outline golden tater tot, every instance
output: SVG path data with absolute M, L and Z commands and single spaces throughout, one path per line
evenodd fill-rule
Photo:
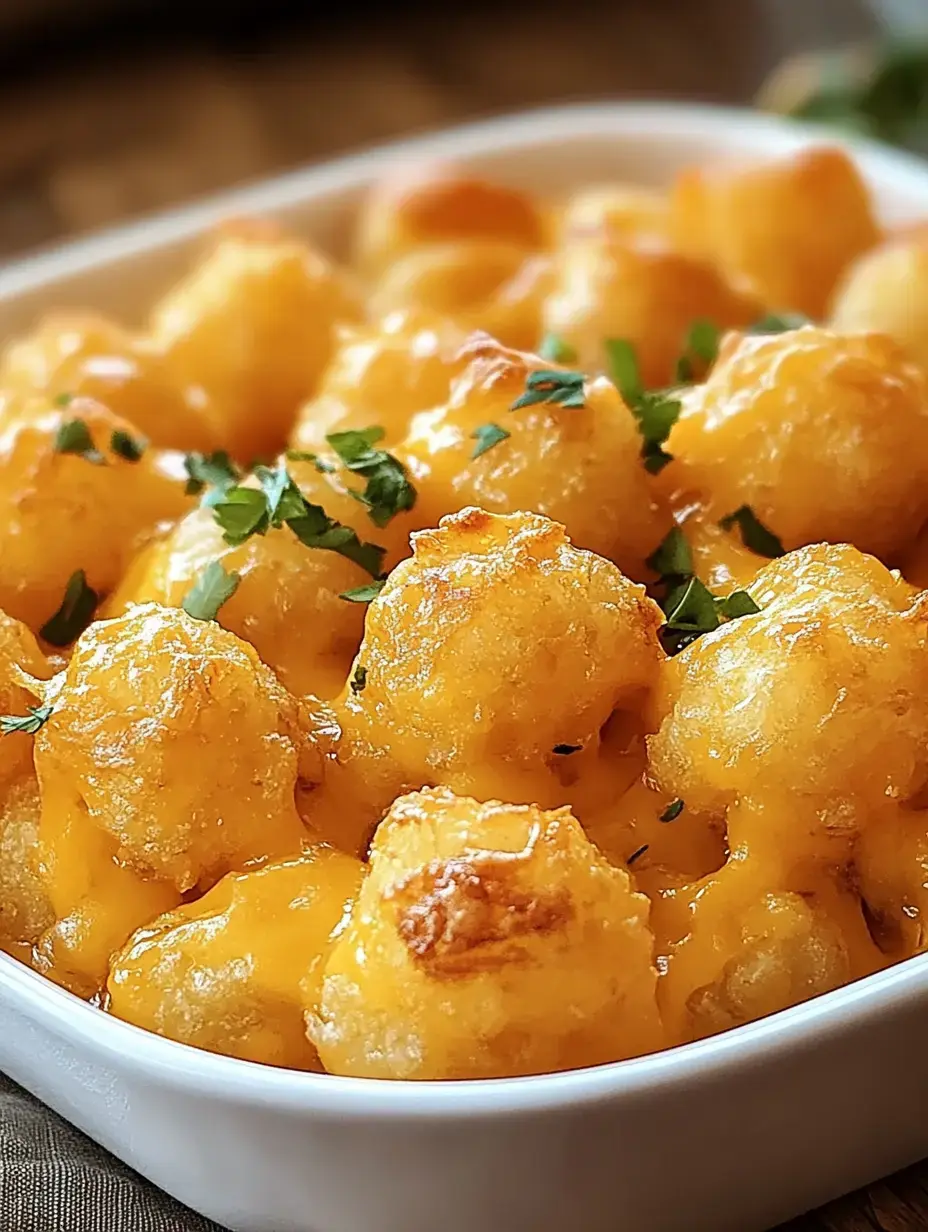
M 320 780 L 320 757 L 309 731 L 309 718 L 249 646 L 212 622 L 194 620 L 182 611 L 151 605 L 139 606 L 122 618 L 94 623 L 79 639 L 67 668 L 45 691 L 54 710 L 36 740 L 36 764 L 43 796 L 41 834 L 49 891 L 58 921 L 46 945 L 47 962 L 96 980 L 104 974 L 99 967 L 136 927 L 177 904 L 180 895 L 194 887 L 206 888 L 226 872 L 258 859 L 297 853 L 305 835 L 294 793 Z
M 817 319 L 825 314 L 838 279 L 854 260 L 877 242 L 879 235 L 866 186 L 851 159 L 840 148 L 822 147 L 743 166 L 694 169 L 680 174 L 671 195 L 673 241 L 683 252 L 713 261 L 731 278 L 744 278 L 768 308 L 797 310 Z
M 919 799 L 911 805 L 903 804 L 866 828 L 859 838 L 854 855 L 854 875 L 868 912 L 868 920 L 875 940 L 890 960 L 897 961 L 924 951 L 928 938 L 928 815 L 924 808 L 924 799 Z
M 438 529 L 413 535 L 413 557 L 399 564 L 368 611 L 365 636 L 355 667 L 363 670 L 363 689 L 348 688 L 343 701 L 344 721 L 387 754 L 411 784 L 437 783 L 481 796 L 543 803 L 564 798 L 555 767 L 560 746 L 595 746 L 601 729 L 616 709 L 639 711 L 656 680 L 662 656 L 656 634 L 663 616 L 655 604 L 609 562 L 572 546 L 561 526 L 536 515 L 495 516 L 473 508 L 442 519 Z
M 208 450 L 218 445 L 220 433 L 214 410 L 206 393 L 198 384 L 177 382 L 164 360 L 145 339 L 138 338 L 101 316 L 86 314 L 54 314 L 43 320 L 33 334 L 9 344 L 0 364 L 0 396 L 8 409 L 15 409 L 16 402 L 39 394 L 51 399 L 67 396 L 91 397 L 128 421 L 155 445 L 180 449 Z
M 409 168 L 380 182 L 368 196 L 362 208 L 356 235 L 355 261 L 367 277 L 375 277 L 406 255 L 430 245 L 468 241 L 495 241 L 526 250 L 536 250 L 546 247 L 549 229 L 543 212 L 529 194 L 465 176 L 452 165 L 434 164 Z
M 761 1018 L 865 976 L 882 966 L 881 956 L 868 933 L 858 898 L 837 877 L 822 873 L 797 883 L 797 889 L 771 892 L 749 863 L 731 862 L 718 873 L 695 886 L 679 891 L 680 939 L 666 952 L 657 994 L 669 1040 L 679 1044 Z M 666 937 L 661 936 L 660 910 L 656 910 L 658 953 L 665 953 Z
M 331 362 L 323 376 L 317 395 L 302 406 L 290 440 L 295 450 L 318 451 L 327 449 L 326 434 L 380 425 L 385 431 L 385 444 L 390 447 L 405 436 L 412 414 L 446 401 L 455 358 L 466 336 L 454 323 L 418 308 L 390 313 L 376 324 L 345 328 Z
M 911 543 L 928 516 L 928 379 L 891 338 L 876 334 L 838 334 L 811 325 L 773 336 L 729 336 L 707 381 L 682 395 L 683 411 L 670 436 L 668 450 L 686 466 L 692 485 L 701 491 L 718 520 L 745 505 L 789 549 L 818 541 L 845 542 L 892 560 Z
M 436 788 L 400 798 L 377 830 L 367 874 L 346 929 L 337 940 L 326 965 L 320 1005 L 308 1008 L 308 1031 L 327 1070 L 347 1075 L 410 1079 L 463 1079 L 539 1073 L 606 1062 L 650 1051 L 661 1044 L 646 898 L 635 893 L 627 873 L 609 864 L 591 846 L 567 808 L 547 813 L 533 806 L 485 804 Z
M 240 1059 L 299 1069 L 321 1070 L 317 1053 L 305 1034 L 303 1006 L 317 1004 L 332 933 L 360 888 L 361 862 L 316 844 L 301 855 L 251 871 L 228 874 L 196 902 L 179 907 L 139 929 L 113 959 L 107 984 L 107 1009 L 117 1017 L 177 1041 Z
M 669 199 L 657 190 L 635 185 L 606 183 L 585 188 L 574 194 L 566 202 L 560 225 L 562 243 L 591 236 L 606 235 L 621 237 L 648 235 L 665 237 L 669 234 L 670 220 Z
M 30 707 L 35 707 L 41 698 L 29 688 L 28 677 L 45 681 L 52 673 L 52 669 L 31 632 L 25 625 L 0 611 L 0 715 L 28 717 Z M 31 733 L 13 731 L 0 736 L 0 801 L 7 785 L 19 778 L 32 775 L 33 753 L 33 737 Z
M 889 335 L 905 349 L 910 356 L 928 370 L 928 233 L 917 234 L 895 237 L 859 258 L 850 268 L 834 296 L 830 321 L 831 327 L 839 331 L 875 331 Z
M 28 960 L 31 956 L 31 946 L 53 921 L 52 910 L 41 873 L 38 854 L 40 803 L 38 786 L 34 773 L 30 772 L 12 784 L 6 784 L 0 792 L 0 948 Z
M 921 596 L 877 561 L 848 546 L 815 545 L 794 552 L 762 568 L 749 589 L 761 612 L 736 619 L 701 637 L 667 663 L 655 711 L 664 718 L 649 741 L 649 773 L 657 785 L 699 811 L 718 812 L 741 798 L 784 797 L 794 805 L 778 811 L 778 826 L 734 831 L 729 819 L 729 840 L 804 855 L 846 859 L 849 846 L 862 826 L 895 802 L 912 798 L 928 782 L 928 655 L 928 611 Z
M 59 609 L 70 577 L 81 568 L 90 587 L 100 595 L 112 590 L 138 546 L 162 524 L 179 518 L 194 502 L 186 495 L 182 456 L 149 447 L 134 461 L 118 450 L 119 433 L 138 441 L 134 426 L 90 398 L 76 398 L 61 407 L 39 399 L 0 425 L 0 607 L 36 631 Z M 70 425 L 83 426 L 85 445 L 69 445 L 83 452 L 63 452 L 61 434 Z
M 669 511 L 653 488 L 641 458 L 642 440 L 634 418 L 611 383 L 602 377 L 584 383 L 581 406 L 542 401 L 514 410 L 513 405 L 526 391 L 526 382 L 532 373 L 553 366 L 537 357 L 504 348 L 485 335 L 477 335 L 463 348 L 448 404 L 415 416 L 407 439 L 396 451 L 410 471 L 419 493 L 415 513 L 419 526 L 435 525 L 441 516 L 471 505 L 500 514 L 529 509 L 564 524 L 574 544 L 611 559 L 633 578 L 649 576 L 645 563 L 672 525 Z M 482 452 L 483 434 L 495 427 L 509 435 Z
M 675 379 L 675 368 L 689 328 L 696 319 L 707 319 L 722 327 L 745 326 L 760 316 L 760 302 L 729 282 L 710 264 L 676 252 L 656 237 L 616 237 L 606 234 L 568 242 L 557 255 L 555 288 L 543 305 L 543 329 L 558 336 L 577 353 L 579 366 L 589 371 L 602 371 L 606 365 L 604 342 L 614 337 L 630 341 L 636 349 L 642 378 L 646 386 L 666 386 Z
M 218 623 L 252 645 L 292 693 L 333 697 L 344 688 L 349 669 L 362 639 L 364 606 L 341 599 L 342 594 L 371 580 L 362 567 L 336 552 L 305 546 L 286 525 L 249 538 L 239 546 L 227 543 L 210 507 L 202 507 L 186 516 L 165 536 L 138 555 L 103 611 L 106 616 L 122 615 L 134 605 L 152 602 L 175 608 L 180 607 L 212 561 L 219 561 L 224 569 L 239 576 L 238 586 L 215 615 Z M 369 521 L 363 507 L 338 487 L 335 476 L 321 475 L 310 463 L 290 462 L 287 470 L 307 498 L 324 506 L 329 515 L 354 526 L 362 538 L 393 546 L 391 559 L 408 553 L 408 531 L 399 517 L 395 528 L 377 528 Z
M 201 384 L 215 404 L 224 446 L 243 461 L 275 454 L 286 441 L 300 403 L 313 393 L 334 348 L 336 323 L 358 319 L 360 311 L 355 289 L 327 259 L 298 240 L 241 228 L 225 230 L 201 264 L 155 305 L 151 318 L 151 339 L 180 380 Z

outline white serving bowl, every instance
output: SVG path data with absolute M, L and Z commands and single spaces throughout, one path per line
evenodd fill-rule
M 240 1232 L 754 1232 L 928 1154 L 928 954 L 755 1024 L 652 1057 L 552 1076 L 478 1082 L 405 1084 L 294 1073 L 215 1056 L 156 1037 L 102 1014 L 0 954 L 0 1068 L 141 1173 L 188 1204 Z M 45 309 L 86 304 L 135 318 L 188 259 L 204 226 L 234 213 L 269 215 L 336 250 L 342 245 L 353 206 L 371 180 L 401 160 L 448 156 L 496 179 L 548 192 L 615 177 L 660 185 L 685 163 L 781 153 L 819 138 L 813 130 L 755 114 L 685 105 L 616 104 L 564 108 L 482 123 L 393 145 L 267 182 L 34 257 L 0 271 L 0 337 L 27 327 Z M 872 144 L 850 143 L 888 221 L 928 215 L 928 165 Z

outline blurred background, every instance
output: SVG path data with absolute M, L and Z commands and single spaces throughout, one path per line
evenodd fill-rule
M 0 259 L 120 220 L 373 142 L 461 120 L 550 102 L 618 97 L 666 96 L 739 103 L 750 101 L 775 67 L 797 52 L 854 45 L 892 31 L 898 35 L 928 29 L 928 0 L 569 0 L 473 0 L 469 3 L 330 4 L 231 0 L 220 6 L 173 0 L 0 0 Z

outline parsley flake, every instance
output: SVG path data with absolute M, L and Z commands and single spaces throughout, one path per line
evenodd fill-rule
M 240 473 L 226 451 L 216 451 L 207 455 L 197 452 L 187 453 L 184 459 L 184 467 L 188 477 L 185 490 L 188 495 L 199 495 L 206 487 L 222 492 L 237 483 L 240 477 Z
M 706 319 L 698 319 L 691 324 L 684 343 L 684 349 L 676 363 L 675 375 L 678 383 L 692 382 L 696 378 L 698 370 L 710 367 L 716 360 L 722 330 L 713 322 Z
M 683 578 L 691 576 L 694 571 L 692 551 L 680 527 L 674 526 L 658 547 L 646 560 L 646 564 L 664 580 L 671 578 Z
M 509 409 L 514 411 L 538 404 L 558 405 L 570 409 L 583 408 L 585 404 L 583 388 L 584 382 L 584 374 L 576 371 L 549 369 L 530 371 L 526 378 L 526 391 L 512 403 Z
M 194 619 L 202 621 L 214 621 L 221 607 L 236 592 L 241 579 L 239 573 L 226 571 L 220 561 L 214 559 L 204 570 L 181 604 L 184 611 Z
M 325 459 L 321 458 L 314 452 L 295 449 L 287 449 L 285 456 L 288 461 L 305 462 L 312 462 L 316 470 L 320 473 L 334 473 L 337 469 L 335 465 Z
M 677 798 L 668 805 L 659 816 L 659 821 L 667 823 L 672 822 L 677 819 L 684 810 L 685 804 L 682 799 Z
M 672 390 L 646 391 L 643 387 L 635 348 L 627 339 L 606 339 L 605 346 L 611 377 L 636 420 L 643 441 L 641 455 L 646 469 L 652 474 L 658 474 L 672 459 L 672 455 L 662 448 L 681 413 L 681 403 Z
M 40 635 L 46 642 L 57 647 L 63 647 L 71 644 L 81 634 L 91 621 L 99 599 L 98 593 L 89 586 L 83 569 L 79 569 L 72 574 L 67 583 L 63 599 L 59 608 L 40 629 Z
M 95 465 L 105 465 L 105 459 L 101 451 L 97 449 L 86 423 L 82 418 L 64 421 L 58 428 L 54 444 L 55 452 L 76 455 Z
M 642 856 L 649 850 L 650 844 L 643 844 L 643 845 L 631 853 L 631 854 L 626 861 L 626 866 L 630 867 Z
M 342 592 L 339 597 L 350 602 L 369 603 L 379 595 L 385 584 L 385 579 L 376 579 L 370 583 Z
M 477 442 L 471 455 L 471 459 L 475 459 L 481 456 L 495 445 L 510 437 L 510 433 L 495 423 L 490 422 L 479 426 L 470 434 L 471 439 L 475 439 Z
M 578 744 L 560 743 L 553 746 L 553 752 L 558 755 L 567 756 L 582 750 L 582 745 Z
M 327 435 L 326 439 L 347 469 L 364 477 L 367 483 L 363 493 L 351 492 L 354 497 L 367 506 L 369 518 L 379 527 L 384 527 L 398 514 L 414 507 L 417 494 L 404 465 L 391 453 L 372 447 L 385 435 L 381 427 L 371 427 L 363 430 L 348 430 Z
M 810 319 L 802 314 L 798 313 L 772 313 L 764 316 L 752 325 L 747 332 L 753 334 L 778 334 L 798 329 L 810 323 Z
M 743 544 L 758 555 L 773 559 L 786 555 L 782 541 L 760 521 L 749 505 L 743 505 L 731 513 L 719 520 L 719 526 L 728 531 L 735 525 L 738 527 Z
M 538 349 L 538 356 L 550 362 L 564 365 L 575 363 L 577 359 L 577 351 L 558 335 L 553 333 L 547 333 L 543 339 Z
M 149 442 L 143 437 L 134 437 L 125 431 L 117 429 L 112 432 L 110 447 L 113 453 L 129 462 L 136 462 L 140 460 Z
M 363 666 L 359 664 L 356 668 L 354 673 L 350 681 L 350 686 L 352 693 L 357 694 L 363 691 L 366 686 L 367 676 L 367 669 Z
M 743 616 L 757 614 L 761 610 L 749 593 L 743 590 L 733 592 L 726 597 L 715 599 L 720 614 L 728 620 L 736 619 Z
M 0 735 L 6 735 L 16 733 L 35 735 L 51 716 L 53 706 L 44 704 L 34 707 L 27 707 L 29 713 L 24 716 L 4 715 L 0 716 Z
M 61 392 L 54 397 L 53 404 L 57 407 L 65 407 L 70 404 L 74 397 L 73 393 L 67 392 Z

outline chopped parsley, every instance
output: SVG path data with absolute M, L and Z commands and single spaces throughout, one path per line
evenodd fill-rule
M 184 457 L 184 467 L 188 477 L 185 491 L 189 495 L 198 495 L 206 488 L 215 489 L 221 493 L 238 482 L 241 476 L 238 469 L 225 451 L 216 451 L 209 454 L 190 452 Z
M 649 850 L 649 844 L 644 844 L 630 854 L 626 861 L 627 867 L 630 867 Z
M 577 359 L 577 352 L 563 338 L 553 333 L 547 333 L 543 339 L 538 349 L 538 355 L 542 358 L 551 362 L 564 365 L 575 363 Z
M 663 594 L 660 605 L 665 615 L 665 623 L 658 634 L 666 652 L 671 655 L 678 653 L 704 633 L 711 632 L 720 627 L 722 622 L 757 613 L 760 609 L 747 592 L 739 589 L 724 597 L 715 596 L 695 574 L 691 548 L 679 527 L 674 527 L 646 562 L 659 576 Z
M 490 422 L 479 426 L 470 434 L 471 439 L 475 439 L 477 442 L 471 455 L 471 459 L 477 459 L 494 446 L 510 437 L 510 433 L 495 423 Z
M 691 324 L 684 342 L 684 350 L 676 362 L 675 376 L 678 383 L 692 382 L 696 378 L 698 370 L 710 367 L 716 360 L 722 330 L 714 323 L 707 319 L 698 319 Z
M 143 437 L 134 437 L 125 431 L 117 429 L 113 431 L 110 443 L 111 452 L 129 462 L 136 462 L 140 460 L 149 442 Z
M 379 595 L 385 584 L 385 579 L 379 578 L 370 583 L 342 592 L 339 597 L 350 602 L 369 603 Z
M 40 635 L 46 642 L 57 647 L 63 647 L 71 644 L 81 634 L 91 621 L 100 596 L 88 585 L 84 569 L 79 569 L 72 574 L 67 583 L 63 599 L 59 608 L 40 629 Z
M 637 421 L 642 440 L 641 456 L 646 469 L 652 474 L 658 474 L 672 459 L 672 455 L 662 448 L 681 412 L 681 403 L 672 390 L 645 391 L 642 382 L 634 345 L 626 339 L 606 339 L 605 346 L 611 378 Z
M 384 437 L 384 430 L 376 426 L 361 430 L 348 430 L 327 435 L 326 439 L 347 469 L 364 477 L 368 481 L 362 494 L 351 490 L 352 495 L 367 507 L 369 516 L 377 527 L 384 527 L 398 514 L 414 507 L 417 494 L 404 465 L 394 455 L 373 446 Z
M 212 621 L 216 619 L 219 610 L 223 605 L 236 591 L 240 582 L 240 574 L 236 572 L 227 572 L 219 560 L 213 560 L 203 571 L 194 585 L 185 597 L 181 605 L 184 611 L 194 619 L 202 621 Z
M 70 404 L 74 397 L 73 393 L 67 392 L 61 392 L 54 397 L 53 404 L 57 407 L 65 407 Z
M 54 444 L 55 452 L 76 455 L 95 465 L 105 465 L 104 455 L 96 447 L 90 432 L 84 420 L 78 418 L 65 421 L 58 428 Z
M 810 323 L 809 318 L 800 313 L 770 313 L 761 318 L 751 326 L 747 332 L 760 335 L 777 334 L 792 331 Z
M 27 707 L 28 714 L 24 716 L 4 715 L 0 716 L 0 735 L 19 733 L 35 735 L 50 717 L 52 712 L 52 706 L 43 704 L 35 707 Z
M 363 691 L 366 686 L 367 678 L 367 669 L 363 666 L 359 664 L 356 668 L 350 681 L 350 686 L 352 693 L 357 694 Z
M 218 493 L 210 502 L 215 520 L 222 530 L 225 542 L 238 546 L 255 534 L 264 535 L 271 528 L 286 526 L 307 547 L 333 551 L 353 561 L 376 579 L 380 577 L 385 549 L 378 545 L 361 541 L 353 529 L 329 517 L 321 506 L 307 502 L 284 465 L 273 468 L 258 466 L 253 473 L 260 487 L 234 485 Z
M 749 505 L 744 505 L 719 520 L 719 526 L 728 531 L 737 524 L 744 545 L 756 554 L 772 559 L 786 555 L 782 541 L 760 521 Z
M 288 449 L 285 455 L 287 460 L 299 462 L 312 462 L 318 472 L 323 473 L 334 473 L 337 469 L 335 465 L 325 459 L 321 458 L 314 452 L 294 449 Z
M 583 372 L 567 370 L 542 369 L 529 372 L 526 378 L 526 391 L 510 405 L 510 410 L 514 411 L 538 404 L 558 405 L 568 409 L 583 408 L 585 404 L 583 387 L 585 378 Z
M 567 756 L 575 753 L 581 751 L 583 746 L 579 744 L 560 743 L 553 746 L 553 752 L 558 755 Z
M 668 805 L 659 816 L 659 821 L 667 823 L 676 820 L 684 810 L 685 805 L 683 799 L 677 798 Z

